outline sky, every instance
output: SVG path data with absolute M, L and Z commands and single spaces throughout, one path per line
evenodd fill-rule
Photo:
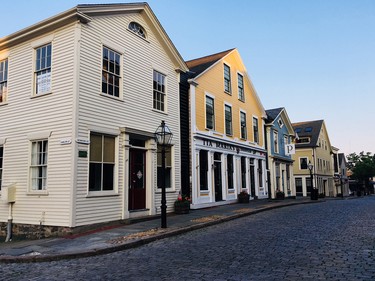
M 190 0 L 151 0 L 147 1 L 184 60 L 188 60 L 216 53 L 237 47 L 251 80 L 265 109 L 285 107 L 292 123 L 324 119 L 331 143 L 346 155 L 353 152 L 358 153 L 362 151 L 375 153 L 375 63 L 375 0 Z M 1 0 L 2 20 L 0 27 L 0 38 L 4 37 L 52 16 L 74 7 L 78 4 L 128 3 L 145 1 L 87 0 L 21 0 L 7 1 Z

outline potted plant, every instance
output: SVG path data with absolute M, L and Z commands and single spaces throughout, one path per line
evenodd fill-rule
M 250 196 L 247 191 L 241 191 L 238 195 L 238 202 L 241 203 L 249 203 L 249 200 Z
M 283 191 L 277 190 L 276 193 L 276 199 L 283 200 L 285 197 L 285 193 Z
M 190 199 L 188 196 L 179 194 L 177 199 L 174 203 L 174 209 L 176 214 L 185 214 L 189 213 L 190 209 Z

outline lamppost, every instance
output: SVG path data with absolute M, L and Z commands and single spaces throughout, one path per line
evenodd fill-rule
M 310 196 L 311 200 L 315 200 L 318 198 L 315 198 L 315 193 L 313 181 L 313 173 L 312 175 L 313 167 L 314 167 L 309 160 L 308 168 L 310 172 L 311 189 Z
M 162 190 L 161 205 L 161 228 L 167 228 L 167 224 L 166 211 L 167 207 L 166 202 L 166 196 L 165 175 L 165 158 L 166 146 L 170 144 L 172 139 L 173 135 L 169 128 L 165 123 L 163 119 L 160 125 L 155 132 L 155 139 L 158 145 L 161 145 L 162 166 L 161 175 L 161 186 Z

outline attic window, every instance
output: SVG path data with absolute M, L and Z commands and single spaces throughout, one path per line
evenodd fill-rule
M 312 132 L 312 127 L 306 127 L 305 130 L 305 132 Z
M 308 137 L 301 137 L 303 138 L 299 138 L 296 142 L 297 143 L 310 143 L 310 138 Z
M 283 119 L 278 119 L 278 123 L 280 127 L 281 128 L 282 128 L 284 124 L 282 120 Z
M 129 29 L 138 35 L 144 38 L 146 38 L 144 28 L 139 24 L 135 22 L 131 22 L 128 27 Z
M 295 131 L 295 133 L 299 133 L 303 130 L 300 128 L 296 128 Z

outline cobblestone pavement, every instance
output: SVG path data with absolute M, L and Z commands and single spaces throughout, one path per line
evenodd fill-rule
M 151 243 L 141 247 L 111 254 L 86 258 L 50 262 L 18 264 L 0 264 L 0 280 L 209 280 L 375 280 L 375 195 L 352 200 L 332 200 L 319 204 L 299 205 L 268 211 Z

